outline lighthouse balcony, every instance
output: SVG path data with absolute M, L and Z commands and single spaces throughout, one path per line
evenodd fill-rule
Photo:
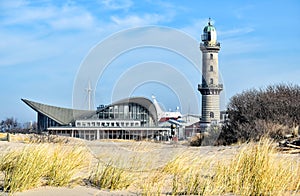
M 203 42 L 205 43 L 200 43 L 200 47 L 201 49 L 214 50 L 219 50 L 220 48 L 220 43 L 218 42 L 214 43 L 210 42 Z
M 198 88 L 199 92 L 201 90 L 220 90 L 220 92 L 223 88 L 223 84 L 198 84 Z

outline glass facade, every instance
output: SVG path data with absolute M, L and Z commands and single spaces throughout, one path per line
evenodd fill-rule
M 39 131 L 43 131 L 47 130 L 48 127 L 52 127 L 59 126 L 59 123 L 58 123 L 52 119 L 44 115 L 39 112 L 38 113 L 38 129 Z
M 134 103 L 125 103 L 123 104 L 113 105 L 102 108 L 97 109 L 97 117 L 101 120 L 125 120 L 140 121 L 140 125 L 143 127 L 154 126 L 154 121 L 150 114 L 149 113 L 148 109 L 147 109 L 141 105 Z

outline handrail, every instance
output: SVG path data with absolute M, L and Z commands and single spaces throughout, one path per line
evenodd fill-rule
M 203 46 L 208 47 L 206 46 L 211 47 L 220 47 L 220 42 L 216 42 L 215 44 L 209 44 L 206 42 L 204 43 L 200 43 L 200 46 Z
M 216 88 L 223 89 L 223 84 L 216 84 L 218 85 L 214 84 L 198 84 L 198 88 L 200 89 L 200 88 L 204 89 L 209 88 Z

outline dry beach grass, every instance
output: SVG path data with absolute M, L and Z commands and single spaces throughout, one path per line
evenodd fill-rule
M 4 154 L 1 158 L 0 169 L 4 173 L 3 190 L 12 193 L 19 191 L 27 190 L 33 188 L 44 185 L 55 186 L 65 186 L 70 183 L 76 173 L 88 168 L 90 163 L 88 154 L 86 154 L 87 150 L 83 147 L 77 146 L 67 146 L 47 144 L 31 144 L 19 149 L 14 149 Z
M 47 185 L 52 186 L 74 187 L 80 185 L 85 185 L 88 196 L 89 187 L 94 187 L 93 190 L 103 190 L 93 192 L 100 195 L 164 195 L 168 194 L 177 195 L 221 195 L 225 194 L 242 195 L 282 195 L 299 194 L 300 186 L 300 163 L 298 154 L 282 154 L 276 151 L 274 142 L 264 139 L 259 142 L 226 147 L 222 146 L 216 147 L 212 146 L 194 147 L 178 144 L 164 144 L 149 142 L 119 141 L 80 141 L 80 145 L 75 145 L 76 142 L 66 143 L 23 144 L 19 142 L 0 142 L 2 153 L 0 166 L 3 176 L 2 186 L 6 192 L 13 193 Z M 34 192 L 26 191 L 16 195 L 24 195 Z M 67 187 L 59 191 L 71 191 Z M 77 195 L 75 191 L 70 195 Z

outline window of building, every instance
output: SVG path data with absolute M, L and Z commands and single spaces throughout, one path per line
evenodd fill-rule
M 213 54 L 210 54 L 210 59 L 213 59 Z
M 116 114 L 118 111 L 118 106 L 114 106 L 114 110 Z
M 210 84 L 213 84 L 213 79 L 211 78 L 210 80 Z
M 122 113 L 124 112 L 124 105 L 119 105 L 118 109 L 119 107 L 119 112 Z
M 211 73 L 213 70 L 213 66 L 211 64 L 210 69 Z
M 210 112 L 210 118 L 214 118 L 214 113 L 212 112 Z

